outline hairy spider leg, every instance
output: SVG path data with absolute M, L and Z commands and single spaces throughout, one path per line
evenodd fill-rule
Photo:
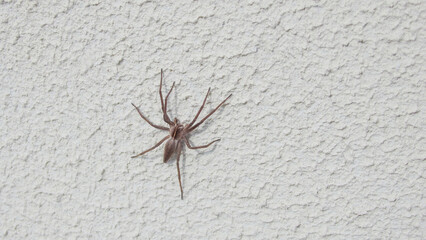
M 207 119 L 218 109 L 233 95 L 231 94 L 224 100 L 212 111 L 198 123 L 190 128 L 189 131 L 190 132 L 197 128 L 200 125 Z
M 141 112 L 138 107 L 137 107 L 132 103 L 131 103 L 136 109 L 141 117 L 149 124 L 153 127 L 159 129 L 168 131 L 169 129 L 169 128 L 157 125 L 154 124 L 147 119 Z
M 178 175 L 179 184 L 181 192 L 181 198 L 183 201 L 183 190 L 181 180 L 181 176 L 180 172 L 179 163 L 182 147 L 181 142 L 179 142 L 178 145 L 177 160 L 176 160 Z
M 209 88 L 202 104 L 199 110 L 194 118 L 191 123 L 188 124 L 188 127 L 190 127 L 194 124 L 201 112 L 205 104 L 210 91 L 210 88 Z
M 173 122 L 172 122 L 167 114 L 167 113 L 164 102 L 162 94 L 162 85 L 163 75 L 163 71 L 161 68 L 161 74 L 159 90 L 159 94 L 160 96 L 162 109 L 163 113 L 163 117 L 164 121 L 170 125 L 173 125 Z M 171 93 L 171 90 L 170 91 Z
M 187 147 L 191 149 L 197 149 L 206 148 L 208 147 L 215 142 L 220 141 L 220 139 L 217 139 L 213 141 L 208 144 L 200 146 L 191 146 L 187 137 L 184 137 L 185 142 Z
M 166 140 L 171 136 L 169 135 L 165 137 L 159 142 L 151 148 L 142 152 L 142 153 L 136 155 L 131 157 L 131 158 L 135 158 L 140 156 L 158 147 L 159 146 Z

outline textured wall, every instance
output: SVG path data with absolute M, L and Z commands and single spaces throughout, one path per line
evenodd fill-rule
M 0 109 L 1 113 L 0 172 L 0 239 L 274 239 L 426 239 L 426 131 L 426 69 L 426 3 L 422 1 L 303 1 L 230 3 L 226 1 L 143 2 L 136 4 L 118 0 L 107 4 L 97 0 L 68 2 L 0 1 Z M 160 68 L 164 68 L 166 90 L 176 81 L 176 91 L 171 94 L 171 115 L 185 122 L 194 116 L 209 86 L 212 90 L 204 115 L 229 94 L 234 94 L 228 104 L 191 136 L 192 144 L 204 144 L 220 136 L 223 140 L 208 150 L 184 150 L 182 161 L 184 200 L 180 200 L 175 161 L 163 165 L 161 148 L 135 160 L 129 157 L 150 147 L 165 135 L 143 121 L 130 104 L 135 102 L 153 122 L 161 123 L 158 89 Z

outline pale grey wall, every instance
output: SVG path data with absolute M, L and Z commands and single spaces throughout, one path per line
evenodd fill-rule
M 424 1 L 346 1 L 269 1 L 242 3 L 193 1 L 146 2 L 138 4 L 121 1 L 106 3 L 99 1 L 52 2 L 42 1 L 0 1 L 0 109 L 1 113 L 0 168 L 0 239 L 7 239 L 200 239 L 426 239 L 426 190 L 425 92 L 426 6 Z M 160 68 L 165 68 L 166 90 L 176 81 L 176 91 L 171 96 L 171 114 L 184 122 L 192 118 L 209 86 L 212 90 L 204 115 L 229 94 L 234 94 L 228 104 L 191 137 L 193 144 L 202 144 L 219 137 L 223 140 L 207 151 L 184 150 L 182 165 L 185 199 L 180 201 L 175 161 L 163 165 L 160 149 L 135 160 L 132 155 L 150 147 L 165 135 L 145 123 L 131 106 L 131 102 L 141 106 L 144 113 L 157 124 L 161 122 L 159 99 L 157 93 Z

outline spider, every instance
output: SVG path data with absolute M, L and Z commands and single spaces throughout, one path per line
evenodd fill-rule
M 201 112 L 206 102 L 207 97 L 210 92 L 210 87 L 199 110 L 192 121 L 188 124 L 181 124 L 179 120 L 176 117 L 172 122 L 167 113 L 167 108 L 168 98 L 175 85 L 174 81 L 171 88 L 166 96 L 165 100 L 163 100 L 162 91 L 163 70 L 161 68 L 161 76 L 160 80 L 159 93 L 161 101 L 161 105 L 163 114 L 163 119 L 170 127 L 166 127 L 154 124 L 143 115 L 138 107 L 136 107 L 132 102 L 132 104 L 136 109 L 141 117 L 149 124 L 153 127 L 165 131 L 169 131 L 169 134 L 152 147 L 132 157 L 132 159 L 140 156 L 156 148 L 160 145 L 167 140 L 164 150 L 163 158 L 163 162 L 166 163 L 176 151 L 177 152 L 177 156 L 176 160 L 179 184 L 181 193 L 181 199 L 183 199 L 183 190 L 181 180 L 180 170 L 179 165 L 179 160 L 181 152 L 183 146 L 183 142 L 185 142 L 186 146 L 191 149 L 197 149 L 206 148 L 215 142 L 220 141 L 220 139 L 217 139 L 205 145 L 199 146 L 191 146 L 188 140 L 188 134 L 190 133 L 203 123 L 206 120 L 229 99 L 233 95 L 231 94 L 224 100 L 213 110 L 206 116 L 202 120 L 195 124 L 195 123 Z

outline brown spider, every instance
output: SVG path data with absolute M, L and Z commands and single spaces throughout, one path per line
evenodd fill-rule
M 216 141 L 220 141 L 220 139 L 215 140 L 206 145 L 198 146 L 191 146 L 188 140 L 188 134 L 194 130 L 199 126 L 207 119 L 221 106 L 233 95 L 230 95 L 224 100 L 212 111 L 205 117 L 201 121 L 194 125 L 204 106 L 206 102 L 207 97 L 210 91 L 210 87 L 207 93 L 201 106 L 198 112 L 192 121 L 188 124 L 181 124 L 177 118 L 174 118 L 174 121 L 171 121 L 167 113 L 167 101 L 170 94 L 173 89 L 175 82 L 174 82 L 164 101 L 163 102 L 162 89 L 163 70 L 161 68 L 161 75 L 159 91 L 160 96 L 163 115 L 163 119 L 170 127 L 165 127 L 156 125 L 149 121 L 133 103 L 132 104 L 136 109 L 141 117 L 149 124 L 153 127 L 162 130 L 169 131 L 169 135 L 165 137 L 151 148 L 131 157 L 136 158 L 158 147 L 165 141 L 169 139 L 166 143 L 164 150 L 163 158 L 163 162 L 166 163 L 177 150 L 177 158 L 176 162 L 177 166 L 178 177 L 181 193 L 181 199 L 183 199 L 183 191 L 181 181 L 180 171 L 179 164 L 179 160 L 183 144 L 182 143 L 183 140 L 189 149 L 194 149 L 207 148 Z

